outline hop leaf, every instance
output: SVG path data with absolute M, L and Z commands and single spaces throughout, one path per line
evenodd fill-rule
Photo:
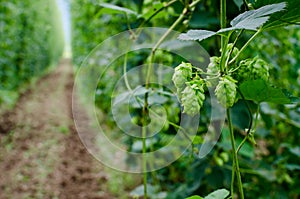
M 180 65 L 175 68 L 175 71 L 173 75 L 172 80 L 174 83 L 177 90 L 181 90 L 185 87 L 185 83 L 189 80 L 188 79 L 192 77 L 192 65 L 190 63 L 186 63 L 182 62 Z
M 232 107 L 235 101 L 237 89 L 236 82 L 238 81 L 234 80 L 231 76 L 224 76 L 226 77 L 221 77 L 219 83 L 216 88 L 215 93 L 221 105 L 228 108 L 228 107 Z

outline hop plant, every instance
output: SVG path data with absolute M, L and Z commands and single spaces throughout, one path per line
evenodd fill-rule
M 218 101 L 219 99 L 220 104 L 227 108 L 232 107 L 235 102 L 236 95 L 237 91 L 237 84 L 236 86 L 237 81 L 232 78 L 231 76 L 227 75 L 223 77 L 220 77 L 220 80 L 215 90 L 215 94 L 216 94 Z
M 183 108 L 184 106 L 184 110 L 183 112 L 191 116 L 193 116 L 200 112 L 200 110 L 202 107 L 205 99 L 204 88 L 205 84 L 204 80 L 203 80 L 199 78 L 195 78 L 197 79 L 191 81 L 186 84 L 186 88 L 183 91 L 181 100 Z

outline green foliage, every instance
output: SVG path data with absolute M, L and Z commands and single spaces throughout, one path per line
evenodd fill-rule
M 47 0 L 48 1 L 38 0 L 33 3 L 29 1 L 19 1 L 14 0 L 10 1 L 0 1 L 0 33 L 1 37 L 0 42 L 0 46 L 1 50 L 0 55 L 0 90 L 7 92 L 16 92 L 16 90 L 23 88 L 34 77 L 39 76 L 52 64 L 56 63 L 62 53 L 63 45 L 62 27 L 60 21 L 58 9 L 55 1 Z M 7 101 L 5 97 L 0 96 L 0 101 Z
M 280 104 L 285 104 L 292 103 L 293 97 L 290 97 L 287 92 L 281 89 L 272 87 L 272 86 L 263 80 L 261 79 L 257 79 L 259 80 L 252 80 L 246 81 L 240 85 L 240 89 L 244 96 L 246 100 L 252 100 L 258 103 L 264 102 L 268 102 Z
M 192 196 L 185 199 L 224 199 L 229 195 L 229 191 L 228 191 L 225 189 L 221 189 L 217 190 L 211 193 L 205 197 L 203 198 L 199 196 Z

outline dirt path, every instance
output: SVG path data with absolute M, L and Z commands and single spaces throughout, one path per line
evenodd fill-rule
M 57 198 L 62 199 L 113 199 L 105 190 L 105 181 L 107 180 L 104 175 L 102 165 L 90 156 L 79 140 L 72 119 L 71 104 L 71 100 L 73 81 L 72 68 L 69 60 L 62 60 L 57 69 L 49 75 L 43 78 L 37 83 L 36 87 L 28 91 L 22 96 L 14 110 L 7 114 L 0 122 L 0 164 L 0 199 L 21 199 L 25 198 L 44 199 L 49 198 L 53 199 Z

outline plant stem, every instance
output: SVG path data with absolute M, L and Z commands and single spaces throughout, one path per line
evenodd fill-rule
M 253 121 L 253 117 L 250 107 L 243 94 L 240 90 L 239 87 L 237 90 L 238 92 L 241 96 L 247 108 L 249 114 L 250 120 L 249 126 L 247 131 L 246 134 L 246 135 L 238 147 L 236 153 L 238 154 L 240 150 L 244 144 L 247 140 L 250 132 L 252 128 Z
M 226 28 L 226 21 L 227 19 L 226 14 L 227 16 L 226 11 L 226 0 L 221 0 L 220 5 L 220 13 L 221 21 L 220 19 L 221 23 L 221 29 Z
M 187 9 L 185 8 L 182 13 L 172 25 L 164 34 L 155 45 L 152 49 L 151 52 L 150 57 L 150 61 L 147 72 L 146 81 L 146 89 L 148 89 L 150 80 L 150 78 L 153 66 L 153 63 L 152 63 L 154 59 L 155 53 L 158 48 L 161 44 L 171 32 L 184 18 L 187 12 Z
M 147 151 L 146 141 L 147 133 L 147 123 L 146 118 L 148 115 L 148 93 L 146 93 L 145 96 L 144 105 L 142 115 L 142 151 L 143 157 L 142 161 L 143 177 L 144 195 L 144 199 L 147 199 L 147 175 L 148 177 L 147 170 L 147 160 L 145 156 L 145 155 Z
M 226 14 L 227 16 L 226 9 L 226 0 L 220 0 L 220 23 L 221 29 L 226 28 L 226 17 L 227 19 Z M 227 44 L 225 43 L 228 43 L 228 38 L 227 38 L 223 35 L 221 35 L 221 47 L 222 53 L 220 68 L 221 73 L 223 73 L 225 68 L 224 61 L 221 61 L 224 60 L 224 56 L 223 56 L 225 53 Z
M 150 20 L 166 8 L 170 6 L 179 0 L 173 0 L 167 3 L 162 7 L 154 12 L 151 16 L 140 24 L 136 33 L 138 35 L 139 35 L 142 27 L 150 21 L 152 21 Z
M 150 85 L 150 79 L 152 71 L 153 66 L 153 62 L 155 54 L 156 51 L 161 44 L 171 32 L 184 18 L 187 12 L 187 9 L 185 8 L 182 13 L 179 17 L 172 25 L 164 34 L 159 40 L 153 48 L 152 48 L 150 56 L 150 62 L 147 71 L 145 86 L 146 89 L 148 89 Z M 148 97 L 147 92 L 145 95 L 143 111 L 143 121 L 142 140 L 143 154 L 147 153 L 146 152 L 146 124 L 145 117 L 147 116 L 148 104 Z M 147 199 L 147 171 L 146 173 L 147 165 L 147 161 L 144 155 L 143 158 L 143 170 L 144 174 L 143 174 L 144 194 L 144 199 Z
M 146 138 L 147 128 L 148 127 L 144 126 L 142 128 L 142 143 L 143 147 L 142 151 L 143 155 L 143 160 L 141 161 L 143 161 L 142 165 L 143 169 L 143 178 L 144 194 L 144 199 L 147 199 L 147 160 L 145 156 L 146 152 Z M 144 118 L 143 121 L 145 120 Z M 143 124 L 145 123 L 144 121 Z
M 235 166 L 235 162 L 233 160 L 232 163 L 232 168 L 231 169 L 232 173 L 231 186 L 231 190 L 230 188 L 231 192 L 231 198 L 234 199 L 234 188 L 235 174 L 235 169 L 234 171 Z
M 126 51 L 125 58 L 124 56 L 123 71 L 125 84 L 127 89 L 131 92 L 132 92 L 132 88 L 130 86 L 127 75 L 127 67 L 128 57 L 129 47 Z
M 233 62 L 237 61 L 236 60 L 241 54 L 248 46 L 256 37 L 257 36 L 261 33 L 261 30 L 259 30 L 253 35 L 252 36 L 244 45 L 237 54 L 229 63 L 230 66 Z
M 150 85 L 150 79 L 152 71 L 153 66 L 153 62 L 155 54 L 155 53 L 158 48 L 167 37 L 177 25 L 182 22 L 182 21 L 188 12 L 188 8 L 184 8 L 181 14 L 177 19 L 158 41 L 152 49 L 151 51 L 150 58 L 150 62 L 147 71 L 146 77 L 145 88 L 148 89 Z M 148 114 L 148 93 L 145 94 L 145 95 L 143 111 L 143 121 L 142 140 L 143 154 L 147 153 L 146 152 L 146 137 L 147 131 L 146 126 L 146 122 L 145 118 Z M 147 167 L 147 161 L 144 155 L 143 158 L 143 169 L 144 175 L 143 175 L 144 195 L 144 199 L 147 199 L 147 171 L 146 173 Z M 190 4 L 189 7 L 190 8 L 194 7 L 201 0 L 196 0 L 196 1 Z M 176 1 L 172 1 L 173 4 Z M 168 6 L 170 5 L 169 3 Z
M 229 128 L 231 141 L 232 147 L 233 165 L 233 169 L 235 173 L 237 178 L 237 182 L 239 193 L 239 197 L 240 199 L 244 199 L 244 195 L 243 190 L 241 177 L 240 172 L 238 159 L 236 151 L 236 145 L 235 141 L 234 134 L 231 117 L 230 109 L 229 108 L 226 110 L 228 123 Z M 233 190 L 233 188 L 230 189 Z M 233 193 L 232 194 L 233 196 Z
M 253 115 L 250 107 L 243 94 L 239 88 L 237 88 L 237 92 L 239 93 L 243 100 L 245 104 L 249 114 L 250 121 L 248 129 L 246 133 L 248 135 L 252 128 L 253 122 Z
M 247 140 L 248 138 L 248 134 L 247 134 L 242 141 L 238 147 L 236 151 L 237 155 L 244 144 Z
M 233 52 L 238 40 L 243 32 L 245 30 L 242 29 L 238 34 L 235 39 L 232 47 L 229 53 L 228 54 L 227 58 L 226 59 L 225 65 L 227 69 L 227 71 L 229 71 L 230 65 L 228 63 L 232 54 L 232 52 Z
M 149 82 L 153 64 L 152 65 L 153 58 L 154 60 L 155 53 L 158 48 L 166 38 L 177 25 L 179 25 L 187 14 L 188 13 L 188 9 L 186 8 L 184 8 L 182 12 L 175 22 L 174 22 L 171 26 L 164 34 L 155 45 L 152 49 L 150 56 L 150 61 L 147 73 L 146 82 L 146 89 Z M 190 9 L 197 5 L 201 0 L 197 0 L 193 2 L 187 7 Z
M 240 168 L 240 171 L 244 173 L 255 175 L 261 175 L 261 173 L 256 170 L 250 169 Z M 225 169 L 232 170 L 232 167 L 228 165 L 226 165 L 223 166 Z M 263 171 L 262 169 L 261 171 Z
M 196 6 L 196 4 L 197 4 L 202 0 L 196 0 L 190 4 L 189 7 L 190 8 L 194 8 L 192 7 Z
M 225 69 L 227 73 L 226 57 L 225 55 L 227 54 L 226 49 L 227 45 L 228 45 L 230 35 L 228 38 L 226 36 L 223 40 L 225 41 L 223 41 L 224 43 L 222 49 L 221 47 L 222 51 L 220 65 L 220 70 L 221 74 L 224 73 Z M 222 37 L 221 38 L 222 40 Z

